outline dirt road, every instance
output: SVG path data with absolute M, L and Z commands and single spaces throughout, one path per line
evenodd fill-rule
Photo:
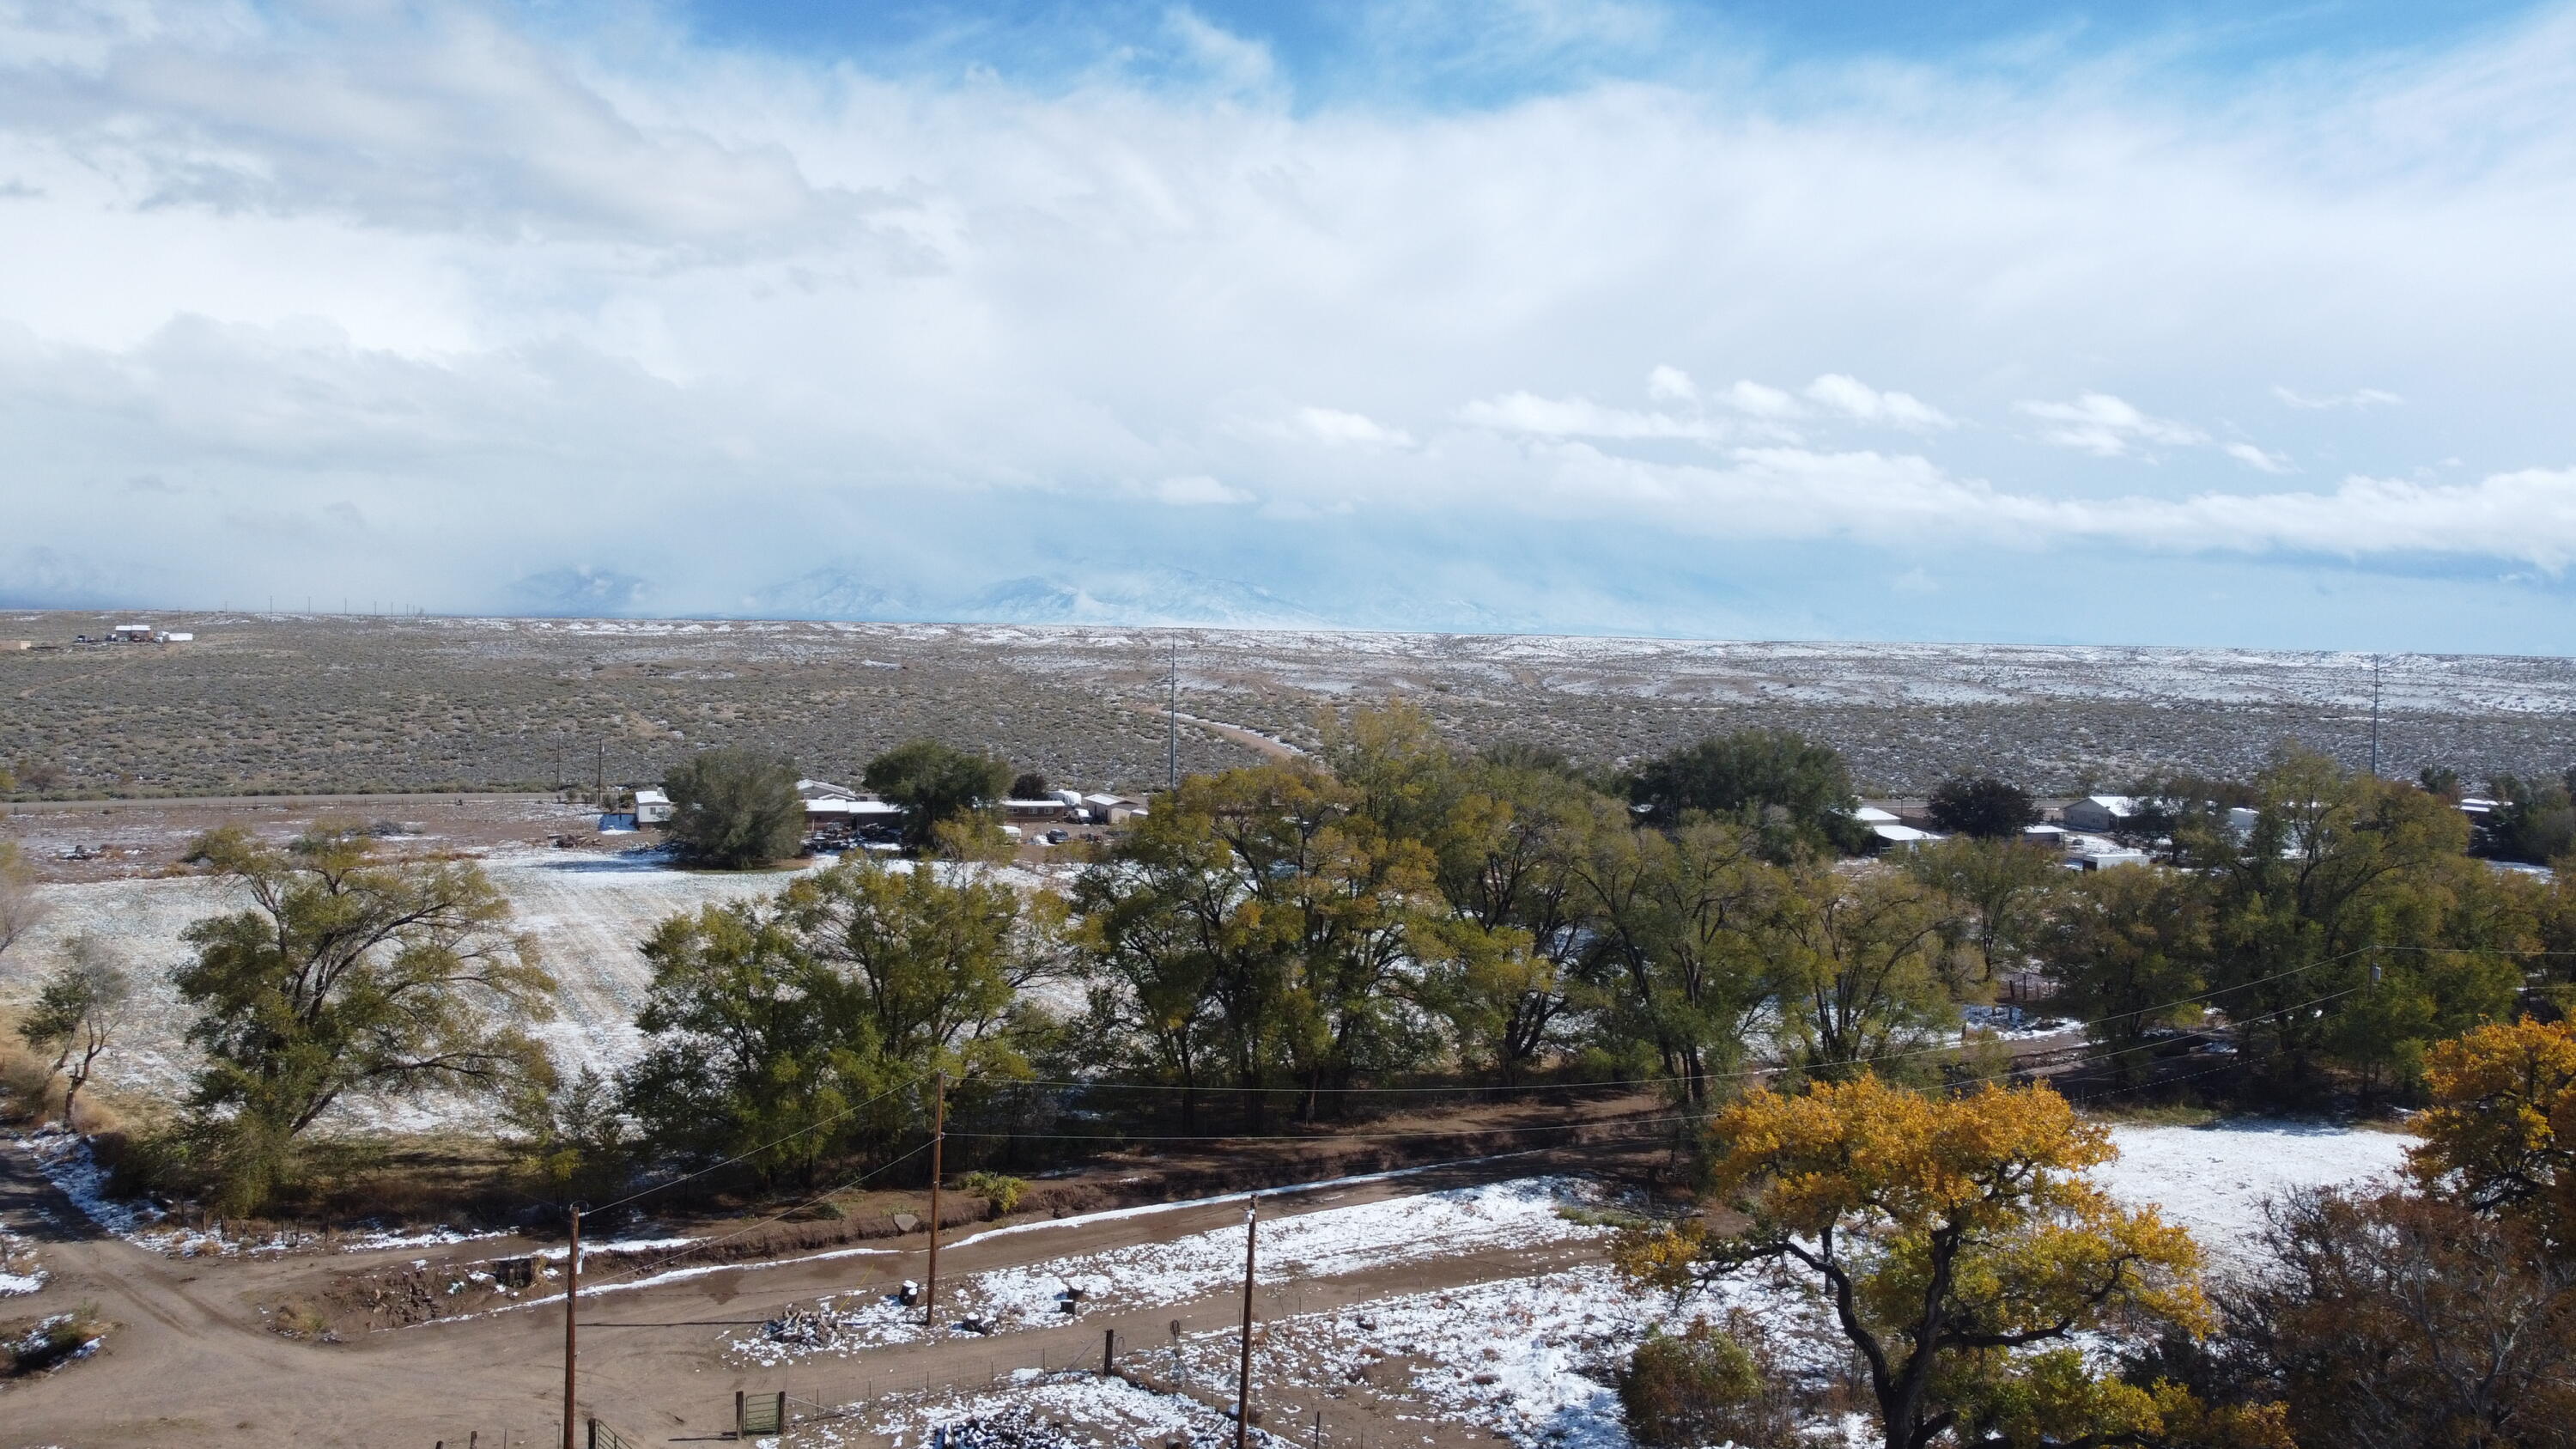
M 318 1290 L 332 1273 L 367 1263 L 362 1256 L 193 1263 L 165 1259 L 95 1231 L 14 1146 L 0 1152 L 0 1217 L 34 1241 L 53 1279 L 37 1296 L 0 1301 L 0 1314 L 35 1316 L 90 1302 L 115 1327 L 94 1357 L 0 1390 L 0 1446 L 117 1449 L 121 1446 L 271 1446 L 291 1444 L 422 1449 L 436 1443 L 560 1443 L 562 1300 L 320 1345 L 271 1332 L 259 1305 Z M 970 1380 L 1036 1360 L 1099 1362 L 1104 1328 L 1137 1346 L 1166 1342 L 1171 1319 L 1199 1331 L 1231 1324 L 1240 1302 L 1232 1293 L 1122 1316 L 1086 1316 L 1066 1327 L 889 1347 L 772 1372 L 728 1363 L 723 1340 L 796 1300 L 891 1285 L 924 1275 L 920 1252 L 907 1248 L 739 1266 L 678 1282 L 622 1288 L 607 1274 L 583 1307 L 582 1407 L 646 1444 L 711 1438 L 730 1423 L 734 1391 L 790 1389 L 801 1397 L 853 1398 L 891 1381 Z M 990 1236 L 942 1252 L 942 1278 L 1184 1236 L 1240 1222 L 1240 1204 L 1229 1201 Z M 1262 1316 L 1537 1271 L 1584 1255 L 1580 1246 L 1462 1255 L 1262 1291 Z M 1559 1150 L 1265 1197 L 1266 1218 L 1574 1166 Z M 486 1257 L 489 1242 L 429 1256 Z

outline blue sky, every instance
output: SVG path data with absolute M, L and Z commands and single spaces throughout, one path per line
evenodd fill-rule
M 1193 621 L 1792 637 L 2044 640 L 2566 653 L 2576 644 L 2576 263 L 2576 8 L 2566 4 L 1690 5 L 1634 0 L 1155 5 L 53 0 L 0 14 L 0 415 L 0 605 L 401 604 L 443 610 Z

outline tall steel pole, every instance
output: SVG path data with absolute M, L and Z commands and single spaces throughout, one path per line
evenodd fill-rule
M 1176 634 L 1172 643 L 1171 665 L 1167 685 L 1167 788 L 1176 794 L 1178 777 L 1177 762 L 1177 700 L 1178 642 Z
M 943 1168 L 942 1155 L 944 1140 L 944 1072 L 935 1074 L 934 1134 L 932 1146 L 932 1166 L 930 1190 L 930 1234 L 926 1275 L 924 1327 L 935 1327 L 938 1256 L 941 1202 L 940 1187 Z
M 574 1205 L 569 1211 L 570 1235 L 566 1263 L 566 1307 L 564 1353 L 564 1410 L 562 1449 L 576 1449 L 576 1371 L 577 1357 L 576 1322 L 580 1257 L 580 1209 Z
M 1238 1385 L 1236 1449 L 1248 1449 L 1249 1386 L 1252 1363 L 1253 1298 L 1257 1228 L 1257 1197 L 1246 1195 L 1246 1225 L 1247 1235 Z

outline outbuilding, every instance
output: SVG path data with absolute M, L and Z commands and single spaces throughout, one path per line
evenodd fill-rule
M 2099 833 L 2119 830 L 2130 817 L 2140 813 L 2143 804 L 2134 797 L 2110 795 L 2092 795 L 2068 805 L 2062 813 L 2063 822 L 2069 829 Z

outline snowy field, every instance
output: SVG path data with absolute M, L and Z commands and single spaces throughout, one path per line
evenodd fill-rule
M 785 873 L 725 874 L 674 870 L 650 857 L 607 857 L 569 851 L 498 851 L 481 863 L 514 906 L 513 928 L 535 935 L 546 966 L 557 977 L 556 1018 L 536 1033 L 568 1070 L 587 1064 L 613 1069 L 641 1051 L 632 1018 L 641 1005 L 650 974 L 638 948 L 658 922 L 672 913 L 777 892 L 793 878 Z M 217 882 L 174 876 L 40 887 L 53 913 L 0 960 L 0 1002 L 24 1004 L 71 937 L 87 932 L 104 937 L 131 965 L 138 985 L 134 1018 L 114 1050 L 102 1060 L 99 1080 L 106 1087 L 174 1097 L 182 1093 L 196 1060 L 183 1039 L 189 1016 L 172 983 L 190 957 L 181 933 L 197 919 L 242 907 L 239 898 Z M 422 1128 L 460 1119 L 459 1110 L 434 1101 L 361 1108 L 342 1119 L 358 1124 Z
M 2395 1177 L 2415 1139 L 2399 1133 L 2300 1122 L 2244 1119 L 2195 1128 L 2116 1126 L 2111 1131 L 2121 1156 L 2093 1174 L 2105 1188 L 2128 1203 L 2157 1206 L 2167 1220 L 2188 1228 L 2215 1263 L 2244 1263 L 2263 1227 L 2262 1202 L 2301 1189 L 2358 1184 Z

